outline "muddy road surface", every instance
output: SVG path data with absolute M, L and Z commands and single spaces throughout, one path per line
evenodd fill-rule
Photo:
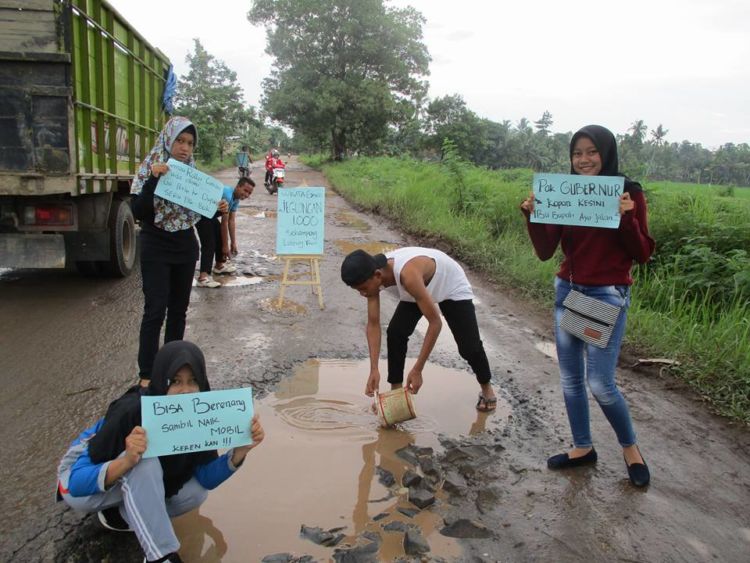
M 358 246 L 373 251 L 420 243 L 388 225 L 386 219 L 357 212 L 331 190 L 326 193 L 326 244 L 321 268 L 324 310 L 308 287 L 290 287 L 282 307 L 277 302 L 281 264 L 275 256 L 276 199 L 260 187 L 241 205 L 237 218 L 240 251 L 238 276 L 216 276 L 224 285 L 220 289 L 194 288 L 185 336 L 203 348 L 214 389 L 252 385 L 267 436 L 235 476 L 211 494 L 202 508 L 175 520 L 185 561 L 586 561 L 747 561 L 750 553 L 750 446 L 747 429 L 710 414 L 704 405 L 669 376 L 621 369 L 618 378 L 631 408 L 642 451 L 653 475 L 648 491 L 631 488 L 616 437 L 592 402 L 593 433 L 600 460 L 596 467 L 556 473 L 546 470 L 545 459 L 571 445 L 553 353 L 550 314 L 467 271 L 475 289 L 478 319 L 500 401 L 495 414 L 476 413 L 477 385 L 445 327 L 424 373 L 425 385 L 416 398 L 417 418 L 395 429 L 381 430 L 363 391 L 366 377 L 365 300 L 339 282 L 342 256 Z M 0 274 L 0 372 L 2 379 L 0 434 L 4 448 L 0 474 L 0 561 L 142 561 L 135 538 L 102 530 L 95 517 L 78 515 L 54 500 L 56 464 L 74 436 L 102 414 L 107 404 L 136 381 L 136 357 L 142 298 L 138 273 L 125 280 L 88 279 L 66 272 L 4 271 Z M 292 161 L 288 169 L 287 185 L 326 186 L 325 177 Z M 421 323 L 410 343 L 410 357 L 415 357 L 426 327 Z M 397 302 L 386 295 L 382 304 L 385 324 Z M 228 184 L 234 181 L 233 169 L 216 176 Z M 304 280 L 305 269 L 297 265 L 294 276 Z

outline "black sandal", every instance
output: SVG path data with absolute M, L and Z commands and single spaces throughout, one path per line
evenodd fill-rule
M 497 406 L 497 397 L 486 397 L 480 393 L 477 400 L 476 409 L 481 412 L 490 412 L 495 410 Z

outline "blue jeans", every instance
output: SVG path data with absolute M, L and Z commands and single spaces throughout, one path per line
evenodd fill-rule
M 616 434 L 621 447 L 626 447 L 637 443 L 627 405 L 615 382 L 615 372 L 622 339 L 624 335 L 628 308 L 630 301 L 630 287 L 625 285 L 595 286 L 585 286 L 574 284 L 556 277 L 555 282 L 556 297 L 555 302 L 555 335 L 561 382 L 568 418 L 575 446 L 581 448 L 592 447 L 588 401 L 585 383 L 586 379 L 593 395 Z M 603 349 L 590 345 L 560 328 L 560 321 L 564 310 L 562 303 L 572 288 L 596 299 L 621 307 L 621 311 L 607 346 Z

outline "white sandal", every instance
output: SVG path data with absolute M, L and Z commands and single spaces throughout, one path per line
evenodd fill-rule
M 214 280 L 209 276 L 202 279 L 198 279 L 196 285 L 197 287 L 214 288 L 218 288 L 222 284 Z

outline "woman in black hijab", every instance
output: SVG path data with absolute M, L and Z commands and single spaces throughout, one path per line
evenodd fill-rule
M 624 191 L 619 200 L 620 224 L 616 229 L 536 223 L 529 221 L 534 209 L 534 194 L 520 205 L 527 220 L 527 228 L 536 253 L 541 260 L 551 259 L 559 244 L 565 257 L 555 279 L 555 325 L 556 345 L 565 405 L 575 447 L 569 452 L 557 454 L 548 459 L 548 467 L 554 470 L 590 465 L 598 462 L 591 435 L 586 382 L 616 434 L 622 449 L 630 480 L 636 487 L 644 487 L 650 482 L 650 473 L 638 447 L 627 404 L 615 382 L 616 367 L 630 302 L 631 270 L 633 262 L 644 263 L 649 260 L 656 244 L 648 233 L 646 200 L 639 184 L 625 177 Z M 565 299 L 572 289 L 621 309 L 609 340 L 603 349 L 587 342 L 561 328 Z M 570 144 L 571 174 L 590 176 L 620 176 L 615 136 L 607 129 L 597 125 L 588 125 L 574 134 Z
M 136 385 L 110 405 L 104 417 L 80 435 L 65 455 L 58 469 L 58 495 L 75 509 L 87 512 L 98 512 L 100 521 L 109 529 L 135 532 L 148 561 L 179 561 L 179 544 L 169 519 L 198 507 L 206 500 L 208 492 L 231 476 L 242 464 L 248 452 L 263 440 L 264 433 L 256 414 L 251 423 L 252 444 L 237 447 L 220 456 L 213 450 L 141 459 L 147 445 L 146 431 L 141 427 L 141 395 L 169 395 L 209 391 L 204 356 L 196 345 L 187 341 L 172 341 L 161 348 L 155 358 L 151 380 L 147 389 Z

